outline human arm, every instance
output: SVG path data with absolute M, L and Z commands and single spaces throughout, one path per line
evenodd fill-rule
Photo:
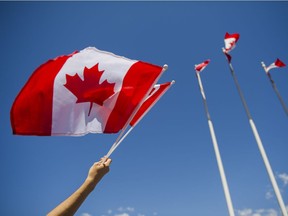
M 105 174 L 109 172 L 109 167 L 111 162 L 111 158 L 101 158 L 101 160 L 93 164 L 88 173 L 88 175 L 86 179 L 82 185 L 70 196 L 65 200 L 57 206 L 57 207 L 47 214 L 47 216 L 71 216 L 75 214 L 78 209 L 88 196 L 94 189 L 96 186 L 100 181 Z

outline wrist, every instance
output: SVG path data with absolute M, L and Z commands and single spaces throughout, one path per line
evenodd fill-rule
M 88 190 L 91 192 L 92 191 L 93 191 L 99 181 L 94 180 L 89 178 L 87 178 L 83 184 L 87 189 Z

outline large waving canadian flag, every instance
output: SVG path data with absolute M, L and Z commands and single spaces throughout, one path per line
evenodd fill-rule
M 163 71 L 162 67 L 140 61 L 132 60 L 99 50 L 93 47 L 89 47 L 79 52 L 75 52 L 69 55 L 61 56 L 48 61 L 36 69 L 16 98 L 11 109 L 11 123 L 14 134 L 23 135 L 84 135 L 88 133 L 117 133 L 122 129 L 133 116 L 141 104 L 161 75 Z

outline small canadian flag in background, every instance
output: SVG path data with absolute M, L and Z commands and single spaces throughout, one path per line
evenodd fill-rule
M 79 52 L 75 52 L 69 55 L 61 56 L 49 61 L 38 67 L 15 99 L 11 111 L 11 123 L 14 134 L 23 135 L 84 135 L 88 133 L 116 133 L 123 128 L 149 92 L 160 77 L 162 73 L 162 67 L 139 61 L 129 59 L 115 55 L 112 53 L 101 51 L 93 47 L 89 47 Z
M 276 62 L 274 62 L 267 67 L 266 70 L 267 72 L 272 69 L 274 68 L 285 67 L 286 66 L 281 60 L 277 58 L 275 61 Z
M 227 31 L 224 37 L 224 40 L 225 48 L 223 48 L 223 51 L 229 63 L 231 63 L 232 57 L 229 53 L 230 51 L 236 47 L 236 44 L 240 37 L 240 34 L 237 33 L 229 34 Z
M 240 35 L 237 33 L 231 34 L 230 35 L 227 31 L 224 37 L 225 48 L 226 52 L 230 52 L 231 50 L 235 48 L 236 44 L 239 39 Z
M 196 72 L 200 72 L 204 70 L 209 63 L 210 61 L 210 59 L 207 60 L 202 63 L 195 65 L 195 68 Z

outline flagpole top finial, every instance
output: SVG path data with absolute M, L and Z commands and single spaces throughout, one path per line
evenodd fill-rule
M 265 69 L 265 64 L 262 60 L 261 64 L 263 68 L 264 67 Z

